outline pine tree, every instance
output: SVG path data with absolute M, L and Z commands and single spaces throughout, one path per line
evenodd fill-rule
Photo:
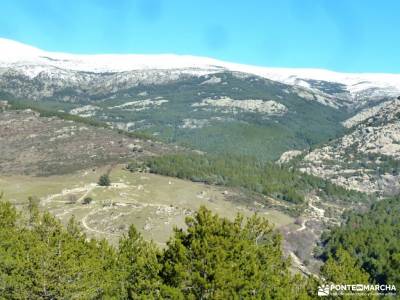
M 347 251 L 340 247 L 336 252 L 334 256 L 331 256 L 321 268 L 321 275 L 325 278 L 326 282 L 339 285 L 364 284 L 369 284 L 369 278 L 368 273 L 361 269 L 357 262 Z M 370 295 L 363 297 L 357 296 L 357 297 L 361 299 L 375 299 L 374 295 Z M 356 296 L 349 295 L 341 296 L 342 299 L 352 299 Z
M 109 186 L 111 185 L 111 181 L 108 174 L 104 174 L 100 176 L 98 183 L 98 185 L 103 186 Z
M 233 222 L 215 215 L 203 207 L 198 211 L 194 217 L 188 217 L 186 223 L 188 228 L 187 232 L 177 229 L 162 257 L 163 267 L 161 275 L 165 283 L 171 286 L 179 288 L 189 299 L 234 299 L 238 298 L 261 299 L 289 299 L 308 298 L 307 289 L 308 282 L 300 277 L 291 275 L 289 270 L 290 262 L 284 258 L 281 249 L 281 238 L 267 221 L 256 216 L 246 220 L 240 215 Z
M 123 274 L 126 288 L 129 299 L 156 299 L 165 297 L 173 299 L 179 299 L 183 297 L 179 290 L 164 285 L 159 274 L 161 270 L 162 266 L 159 261 L 160 252 L 152 242 L 145 241 L 141 235 L 137 231 L 134 226 L 130 226 L 128 234 L 122 238 L 119 243 L 119 261 L 120 269 Z

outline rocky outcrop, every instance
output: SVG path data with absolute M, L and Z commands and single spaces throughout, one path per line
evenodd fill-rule
M 330 143 L 307 154 L 302 161 L 300 169 L 305 172 L 328 179 L 347 188 L 369 193 L 386 194 L 394 194 L 400 192 L 400 100 L 392 100 L 362 111 L 353 117 L 344 122 L 345 126 L 353 129 L 350 133 Z
M 281 115 L 287 112 L 287 109 L 284 105 L 273 100 L 260 100 L 252 99 L 238 100 L 232 99 L 228 97 L 220 97 L 222 98 L 212 99 L 208 98 L 204 99 L 200 102 L 192 104 L 192 107 L 209 108 L 214 108 L 219 110 L 223 112 L 236 112 L 240 111 L 258 113 L 274 115 Z

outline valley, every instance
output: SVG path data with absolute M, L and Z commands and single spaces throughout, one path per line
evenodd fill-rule
M 37 205 L 41 213 L 49 212 L 68 230 L 72 218 L 84 235 L 84 241 L 104 240 L 117 249 L 134 227 L 148 245 L 154 242 L 160 249 L 168 249 L 171 237 L 184 236 L 194 220 L 208 214 L 202 206 L 219 215 L 210 219 L 228 226 L 238 226 L 236 216 L 241 213 L 244 217 L 261 216 L 274 226 L 273 232 L 284 240 L 273 244 L 282 247 L 282 258 L 291 258 L 290 271 L 318 280 L 328 258 L 321 255 L 326 251 L 321 238 L 348 221 L 348 215 L 360 213 L 400 192 L 400 98 L 400 76 L 388 74 L 343 74 L 321 70 L 259 68 L 188 56 L 81 56 L 47 52 L 0 39 L 0 78 L 0 195 L 14 205 L 25 219 L 32 217 L 31 207 Z M 101 175 L 107 175 L 111 181 L 109 187 L 98 184 Z M 24 56 L 12 55 L 15 47 Z
M 221 216 L 233 219 L 238 212 L 248 217 L 256 213 L 267 218 L 285 237 L 285 250 L 288 255 L 293 255 L 300 261 L 299 268 L 303 268 L 301 261 L 308 261 L 307 272 L 317 272 L 318 262 L 312 256 L 314 245 L 323 229 L 338 220 L 340 213 L 334 210 L 332 221 L 315 213 L 319 208 L 314 207 L 305 189 L 305 202 L 288 202 L 289 198 L 281 197 L 280 190 L 266 195 L 238 186 L 224 186 L 219 183 L 199 178 L 199 182 L 184 180 L 152 173 L 152 169 L 144 168 L 140 165 L 159 157 L 160 162 L 169 156 L 186 157 L 194 162 L 203 155 L 182 148 L 152 140 L 131 137 L 115 130 L 87 123 L 83 120 L 72 121 L 62 114 L 63 118 L 52 116 L 46 117 L 31 109 L 18 110 L 7 109 L 0 113 L 1 131 L 0 137 L 2 150 L 0 188 L 4 196 L 22 212 L 27 212 L 30 197 L 42 211 L 48 211 L 66 225 L 73 217 L 89 238 L 107 239 L 111 243 L 117 245 L 120 238 L 126 233 L 132 223 L 146 239 L 154 241 L 162 247 L 170 237 L 174 227 L 185 228 L 185 218 L 194 214 L 201 206 L 205 206 Z M 111 181 L 111 187 L 98 186 L 98 180 L 102 174 L 109 174 Z M 239 167 L 225 163 L 226 168 L 215 169 L 217 178 L 219 173 L 228 178 L 230 169 Z M 275 179 L 278 185 L 288 174 L 276 168 L 276 175 L 268 175 L 270 179 L 279 175 L 283 179 Z M 182 162 L 189 172 L 195 169 L 202 170 L 186 161 Z M 251 163 L 243 158 L 242 167 L 251 172 Z M 326 200 L 318 200 L 316 205 L 325 207 Z M 233 179 L 237 182 L 247 183 L 244 177 Z M 342 202 L 338 204 L 342 209 L 352 203 Z M 211 165 L 219 166 L 218 160 Z M 18 153 L 11 149 L 19 149 Z

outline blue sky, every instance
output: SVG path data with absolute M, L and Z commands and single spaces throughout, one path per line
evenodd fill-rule
M 0 0 L 0 37 L 9 38 L 33 45 L 46 50 L 51 50 L 76 53 L 171 53 L 207 56 L 235 62 L 275 67 L 316 67 L 348 72 L 383 72 L 400 73 L 400 1 L 395 0 L 193 0 L 27 0 Z

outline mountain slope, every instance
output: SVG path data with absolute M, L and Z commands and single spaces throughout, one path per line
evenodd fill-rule
M 0 171 L 1 175 L 19 174 L 40 175 L 63 174 L 87 168 L 99 166 L 110 163 L 125 162 L 131 159 L 138 159 L 147 155 L 155 155 L 174 152 L 172 148 L 159 143 L 125 136 L 109 129 L 52 117 L 43 117 L 31 110 L 7 110 L 2 113 L 0 109 Z
M 308 153 L 300 164 L 303 171 L 325 178 L 345 187 L 369 193 L 376 193 L 380 195 L 388 195 L 397 194 L 400 190 L 400 99 L 395 99 L 380 104 L 360 112 L 344 122 L 345 127 L 349 127 L 349 131 L 346 135 Z
M 135 71 L 136 75 L 141 72 L 159 70 L 160 75 L 168 75 L 170 81 L 182 75 L 201 75 L 217 73 L 223 71 L 241 72 L 255 75 L 272 80 L 303 88 L 324 95 L 331 95 L 340 96 L 344 99 L 357 104 L 366 97 L 379 98 L 399 93 L 400 89 L 400 74 L 347 74 L 318 69 L 299 69 L 269 68 L 245 65 L 219 61 L 215 59 L 185 55 L 174 55 L 170 54 L 156 55 L 77 55 L 48 52 L 10 40 L 0 38 L 0 69 L 17 69 L 22 74 L 32 79 L 42 73 L 46 74 L 50 77 L 58 77 L 66 79 L 79 81 L 76 72 L 91 73 L 121 73 L 121 77 L 131 77 L 127 73 Z M 145 81 L 155 75 L 150 72 L 149 76 L 140 79 Z M 71 76 L 65 75 L 65 70 L 71 72 Z
M 277 159 L 282 152 L 292 149 L 303 149 L 315 144 L 324 142 L 341 134 L 345 128 L 340 123 L 350 116 L 347 112 L 303 97 L 297 88 L 251 75 L 239 73 L 222 72 L 217 74 L 194 77 L 186 77 L 176 81 L 153 84 L 141 84 L 118 88 L 118 84 L 109 83 L 116 89 L 110 93 L 103 90 L 109 85 L 99 83 L 98 85 L 92 84 L 90 89 L 97 94 L 80 93 L 80 85 L 61 90 L 51 96 L 43 97 L 33 101 L 23 100 L 23 102 L 46 108 L 50 107 L 54 110 L 61 110 L 84 117 L 92 117 L 118 128 L 130 131 L 143 131 L 156 136 L 163 141 L 184 144 L 200 150 L 216 153 L 230 153 L 257 156 L 263 159 Z M 20 90 L 35 96 L 35 91 L 42 92 L 31 80 L 20 80 L 23 86 Z M 47 84 L 51 83 L 51 79 L 42 81 Z
M 386 100 L 400 91 L 400 75 L 382 74 L 342 74 L 325 70 L 305 69 L 281 69 L 250 66 L 224 62 L 208 58 L 172 55 L 77 55 L 48 52 L 12 41 L 0 39 L 0 98 L 7 100 L 17 100 L 86 117 L 92 117 L 118 128 L 134 131 L 140 130 L 157 136 L 164 141 L 181 143 L 205 151 L 217 153 L 225 152 L 256 156 L 265 159 L 276 159 L 285 151 L 293 149 L 306 149 L 317 144 L 326 142 L 343 134 L 345 130 L 342 122 L 351 117 L 361 109 Z

